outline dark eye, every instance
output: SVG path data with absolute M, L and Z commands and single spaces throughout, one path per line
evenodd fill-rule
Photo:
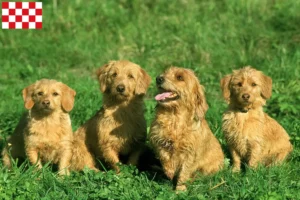
M 117 73 L 113 73 L 112 76 L 113 77 L 117 77 Z
M 256 83 L 252 83 L 253 88 L 254 87 L 258 85 Z
M 59 95 L 56 91 L 55 93 L 54 91 L 53 96 L 58 96 Z
M 128 78 L 133 79 L 134 77 L 130 74 L 129 73 Z
M 184 80 L 183 77 L 184 76 L 178 75 L 177 78 L 178 81 L 183 81 Z
M 37 94 L 40 96 L 44 95 L 43 94 L 43 92 L 38 92 Z
M 242 86 L 242 83 L 240 82 L 236 84 L 240 87 Z

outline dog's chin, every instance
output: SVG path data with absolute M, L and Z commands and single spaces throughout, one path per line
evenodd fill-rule
M 238 104 L 241 106 L 248 106 L 252 104 L 253 102 L 248 100 L 240 99 L 238 99 Z
M 237 105 L 236 107 L 242 112 L 247 112 L 251 109 L 253 102 L 243 100 L 239 100 L 236 105 Z
M 126 101 L 130 99 L 130 95 L 122 93 L 117 93 L 113 95 L 116 97 L 115 98 L 119 101 Z
M 52 114 L 50 113 L 54 112 L 55 109 L 51 107 L 47 106 L 45 106 L 41 105 L 41 107 L 40 105 L 36 111 L 40 113 L 47 114 Z

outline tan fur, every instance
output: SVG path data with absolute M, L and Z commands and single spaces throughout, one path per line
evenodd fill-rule
M 223 115 L 223 123 L 222 128 L 233 159 L 233 171 L 240 171 L 241 163 L 244 160 L 250 167 L 255 168 L 260 163 L 267 166 L 273 163 L 281 163 L 292 150 L 292 146 L 289 141 L 289 137 L 285 130 L 273 119 L 263 112 L 262 106 L 265 105 L 267 99 L 271 97 L 272 87 L 272 79 L 261 72 L 254 69 L 249 66 L 235 71 L 231 74 L 226 76 L 221 80 L 221 86 L 224 97 L 229 104 L 228 110 Z M 243 95 L 248 94 L 250 98 L 247 100 L 243 99 Z
M 199 82 L 197 78 L 191 70 L 175 67 L 171 67 L 156 79 L 163 77 L 164 81 L 162 84 L 157 84 L 158 88 L 161 92 L 171 92 L 177 95 L 174 100 L 158 101 L 155 118 L 151 125 L 150 134 L 150 142 L 154 149 L 162 164 L 164 171 L 168 178 L 172 180 L 177 178 L 176 190 L 186 190 L 184 183 L 190 179 L 197 170 L 205 175 L 215 173 L 223 167 L 224 157 L 220 144 L 211 131 L 205 119 L 205 114 L 208 108 L 205 97 L 203 87 Z
M 100 171 L 96 168 L 96 164 L 94 156 L 91 154 L 87 147 L 85 143 L 84 138 L 80 137 L 83 135 L 76 135 L 76 137 L 74 137 L 72 144 L 72 155 L 70 169 L 72 171 L 81 171 L 85 168 L 88 168 L 97 172 Z
M 112 61 L 102 67 L 97 71 L 97 75 L 99 82 L 101 91 L 103 94 L 103 107 L 90 119 L 75 132 L 75 136 L 76 138 L 80 137 L 85 143 L 89 152 L 97 158 L 106 163 L 118 172 L 119 168 L 116 164 L 120 162 L 120 155 L 124 155 L 128 156 L 128 164 L 136 165 L 138 161 L 139 157 L 143 150 L 146 137 L 146 121 L 144 117 L 144 106 L 143 97 L 150 83 L 150 78 L 148 74 L 136 64 L 124 60 L 119 61 Z M 125 89 L 124 92 L 118 92 L 117 88 L 122 85 Z
M 59 166 L 59 174 L 68 174 L 71 156 L 71 146 L 73 137 L 70 118 L 68 112 L 73 108 L 76 92 L 64 84 L 54 80 L 42 79 L 24 89 L 23 92 L 23 96 L 25 108 L 29 110 L 26 114 L 24 114 L 14 132 L 8 140 L 8 143 L 2 152 L 4 165 L 11 168 L 10 154 L 12 159 L 21 158 L 25 159 L 27 157 L 31 164 L 35 165 L 39 168 L 42 168 L 42 163 L 47 162 L 57 163 Z

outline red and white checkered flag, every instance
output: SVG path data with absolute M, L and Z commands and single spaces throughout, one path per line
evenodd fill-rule
M 41 29 L 42 27 L 42 2 L 2 2 L 2 29 Z

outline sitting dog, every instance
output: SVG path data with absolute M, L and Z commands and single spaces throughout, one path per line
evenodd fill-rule
M 76 92 L 66 85 L 55 80 L 43 79 L 23 89 L 23 96 L 25 108 L 29 110 L 21 119 L 14 132 L 8 140 L 8 143 L 2 152 L 4 165 L 9 168 L 12 166 L 11 159 L 21 158 L 22 159 L 28 158 L 31 164 L 35 165 L 40 169 L 45 162 L 50 162 L 58 164 L 59 174 L 68 174 L 69 172 L 70 160 L 72 155 L 71 148 L 73 136 L 70 117 L 68 113 L 72 110 L 74 103 L 74 99 Z
M 224 156 L 220 144 L 211 131 L 205 119 L 205 114 L 208 108 L 205 97 L 203 87 L 199 82 L 197 78 L 191 70 L 176 67 L 172 67 L 156 78 L 156 83 L 160 93 L 154 98 L 157 100 L 156 115 L 150 130 L 150 143 L 161 162 L 164 171 L 167 177 L 172 180 L 177 180 L 176 190 L 186 190 L 185 182 L 192 177 L 194 173 L 198 171 L 205 175 L 214 173 L 223 168 Z
M 101 109 L 75 132 L 75 138 L 81 138 L 85 143 L 89 152 L 98 159 L 106 164 L 111 168 L 119 172 L 119 168 L 117 164 L 122 161 L 121 157 L 126 157 L 126 163 L 133 165 L 137 165 L 140 154 L 143 152 L 147 133 L 146 121 L 144 117 L 144 104 L 143 99 L 151 80 L 148 74 L 136 64 L 125 60 L 119 61 L 112 61 L 102 67 L 97 71 L 97 75 L 100 85 L 100 89 L 103 94 L 103 105 Z
M 229 103 L 228 109 L 223 115 L 223 123 L 222 127 L 233 161 L 233 171 L 240 171 L 242 161 L 246 162 L 250 167 L 255 168 L 260 163 L 267 166 L 273 163 L 279 163 L 283 161 L 292 150 L 292 146 L 289 141 L 289 137 L 285 130 L 273 119 L 263 112 L 263 106 L 271 96 L 272 90 L 272 79 L 261 72 L 254 69 L 248 66 L 239 70 L 234 70 L 232 74 L 225 76 L 221 81 L 221 86 L 225 100 Z

